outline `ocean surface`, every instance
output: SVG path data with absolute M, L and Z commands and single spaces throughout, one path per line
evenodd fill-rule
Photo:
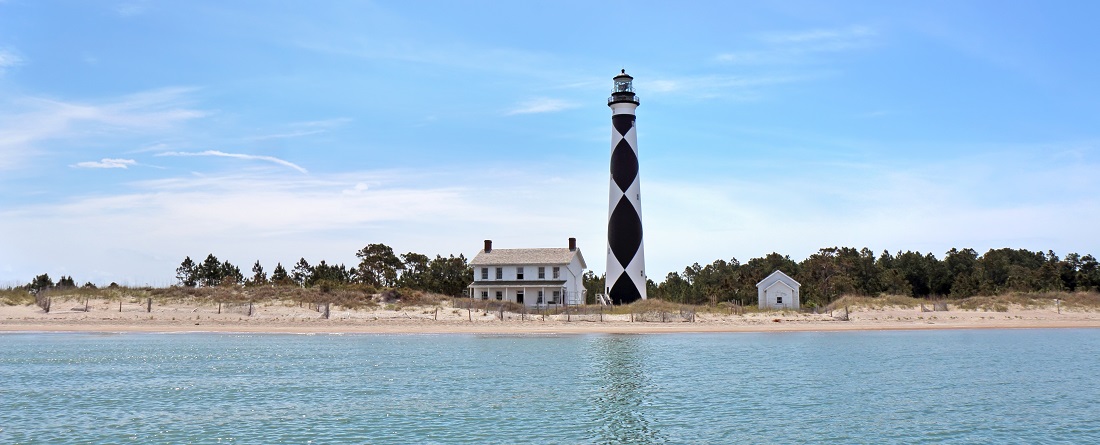
M 0 334 L 0 444 L 76 444 L 347 444 L 370 443 L 419 444 L 759 443 L 974 444 L 1100 443 L 1100 330 L 985 330 L 623 335 L 416 335 L 151 334 L 27 333 Z

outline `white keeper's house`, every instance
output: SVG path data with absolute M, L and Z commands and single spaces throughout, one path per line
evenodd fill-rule
M 758 307 L 762 309 L 800 309 L 800 284 L 792 278 L 777 269 L 771 274 L 757 284 L 758 290 Z
M 472 299 L 507 301 L 521 303 L 529 307 L 571 305 L 580 305 L 585 303 L 585 292 L 582 277 L 586 264 L 574 238 L 569 238 L 567 248 L 493 249 L 491 240 L 484 240 L 484 249 L 477 253 L 470 263 L 474 271 L 474 281 L 468 287 Z

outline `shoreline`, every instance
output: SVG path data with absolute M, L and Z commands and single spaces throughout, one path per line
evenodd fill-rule
M 857 309 L 851 312 L 849 321 L 838 320 L 823 314 L 764 312 L 735 315 L 699 313 L 693 321 L 630 321 L 631 315 L 603 315 L 604 321 L 573 318 L 570 322 L 560 316 L 505 314 L 505 320 L 500 320 L 498 313 L 451 309 L 443 318 L 436 308 L 407 308 L 403 310 L 347 310 L 336 312 L 333 319 L 322 319 L 315 312 L 282 305 L 260 307 L 252 317 L 234 313 L 218 314 L 194 306 L 160 306 L 152 312 L 138 311 L 122 312 L 96 311 L 57 311 L 47 314 L 33 306 L 0 306 L 0 333 L 36 332 L 167 333 L 203 332 L 213 333 L 338 334 L 436 334 L 525 335 L 711 333 L 824 332 L 998 329 L 1035 329 L 1100 328 L 1100 311 L 1064 311 L 1060 314 L 1046 309 L 1014 309 L 1003 312 L 956 310 L 923 313 L 911 308 Z

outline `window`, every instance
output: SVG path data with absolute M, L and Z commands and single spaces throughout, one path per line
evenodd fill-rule
M 553 279 L 559 279 L 560 277 L 560 267 L 553 267 L 552 274 Z
M 776 304 L 783 304 L 783 297 L 781 296 L 777 296 L 776 299 Z
M 499 267 L 497 267 L 495 271 L 496 279 L 498 280 L 502 280 L 503 278 L 503 268 Z
M 481 294 L 481 299 L 483 300 L 487 300 L 488 298 L 488 291 L 482 291 Z
M 552 292 L 552 296 L 549 302 L 551 304 L 558 304 L 561 295 L 561 291 L 556 290 Z
M 542 266 L 538 267 L 538 278 L 541 279 L 545 279 L 545 267 L 540 267 Z
M 481 267 L 481 279 L 484 280 L 488 280 L 489 272 L 488 268 L 487 267 L 483 267 L 482 269 Z
M 536 304 L 540 305 L 543 304 L 544 301 L 543 296 L 543 292 L 539 290 Z
M 503 295 L 502 291 L 496 291 L 495 296 L 496 300 L 501 300 L 503 299 Z
M 517 280 L 523 280 L 524 278 L 524 268 L 522 267 L 517 267 Z

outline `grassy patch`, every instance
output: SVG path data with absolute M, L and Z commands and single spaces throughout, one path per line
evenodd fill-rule
M 885 295 L 877 297 L 870 297 L 849 295 L 845 295 L 831 303 L 827 308 L 831 310 L 835 310 L 846 307 L 855 308 L 863 308 L 877 310 L 889 308 L 912 308 L 917 307 L 922 303 L 928 305 L 932 301 L 907 296 L 891 295 Z

